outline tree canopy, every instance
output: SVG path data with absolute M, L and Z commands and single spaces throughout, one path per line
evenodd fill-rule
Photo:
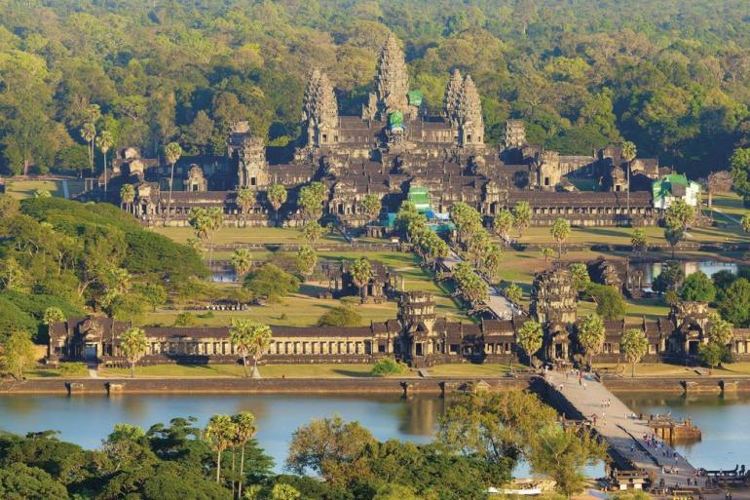
M 529 141 L 569 154 L 588 154 L 596 147 L 634 142 L 641 156 L 658 156 L 662 164 L 673 165 L 696 176 L 708 174 L 707 168 L 727 168 L 733 148 L 748 146 L 748 35 L 744 23 L 750 12 L 746 1 L 726 0 L 726 9 L 717 9 L 711 0 L 698 0 L 677 6 L 671 3 L 624 0 L 617 3 L 493 0 L 467 6 L 447 0 L 378 0 L 354 5 L 344 0 L 257 2 L 202 2 L 199 8 L 185 1 L 162 4 L 132 0 L 101 2 L 88 0 L 74 2 L 37 2 L 6 10 L 0 24 L 3 40 L 0 63 L 4 86 L 0 92 L 0 168 L 6 173 L 88 168 L 89 161 L 103 167 L 103 153 L 93 147 L 103 130 L 112 136 L 112 148 L 136 146 L 153 156 L 171 142 L 182 144 L 186 154 L 222 153 L 230 126 L 241 118 L 248 121 L 252 130 L 273 146 L 287 146 L 299 136 L 299 116 L 306 78 L 311 67 L 323 68 L 340 91 L 339 104 L 344 113 L 356 114 L 371 84 L 379 46 L 390 31 L 403 40 L 413 88 L 422 92 L 429 111 L 439 111 L 450 68 L 471 74 L 482 96 L 487 142 L 500 142 L 507 118 L 525 119 Z

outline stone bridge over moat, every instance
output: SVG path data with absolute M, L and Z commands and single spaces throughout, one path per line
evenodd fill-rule
M 621 401 L 600 382 L 590 375 L 580 380 L 575 376 L 566 376 L 565 372 L 550 371 L 544 374 L 545 392 L 553 404 L 569 418 L 578 418 L 589 421 L 592 427 L 608 443 L 608 452 L 615 466 L 622 470 L 642 470 L 654 480 L 653 488 L 687 489 L 705 488 L 705 477 L 698 477 L 697 469 L 665 442 L 661 442 L 658 448 L 648 443 L 645 437 L 653 435 L 653 431 L 645 420 L 639 418 Z M 604 401 L 609 401 L 609 405 L 603 405 Z

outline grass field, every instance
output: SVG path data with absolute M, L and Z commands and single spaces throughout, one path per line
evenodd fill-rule
M 329 378 L 362 377 L 368 376 L 373 365 L 359 364 L 311 364 L 307 365 L 266 365 L 258 367 L 262 377 L 271 378 L 287 377 L 292 378 Z M 238 364 L 232 365 L 223 364 L 205 365 L 192 365 L 165 364 L 140 367 L 136 366 L 136 377 L 175 377 L 186 378 L 193 377 L 197 378 L 214 377 L 243 377 L 244 373 L 242 366 Z M 100 377 L 130 377 L 130 370 L 125 368 L 109 368 L 100 370 Z
M 373 365 L 367 364 L 335 364 L 263 365 L 258 368 L 263 378 L 334 378 L 369 377 Z M 223 364 L 205 365 L 195 365 L 163 364 L 162 365 L 136 366 L 136 377 L 177 377 L 181 378 L 230 377 L 243 377 L 244 373 L 242 366 L 238 364 L 232 365 Z M 427 370 L 430 377 L 490 377 L 505 376 L 508 371 L 508 365 L 502 364 L 448 364 L 431 367 Z M 130 370 L 126 368 L 103 368 L 99 370 L 99 377 L 130 377 Z M 391 376 L 395 378 L 402 377 L 415 377 L 419 375 L 413 369 L 404 373 Z M 514 368 L 521 368 L 519 364 Z
M 53 196 L 60 197 L 64 197 L 63 180 L 40 180 L 21 178 L 17 179 L 9 178 L 6 181 L 6 193 L 13 197 L 20 199 L 29 198 L 34 196 L 35 191 L 40 190 L 45 190 L 50 192 Z M 66 179 L 70 198 L 83 191 L 84 186 L 83 181 L 79 179 Z
M 238 228 L 234 227 L 223 227 L 216 232 L 212 244 L 219 245 L 236 244 L 240 245 L 245 244 L 304 244 L 305 241 L 300 230 L 291 228 L 259 227 Z M 168 237 L 179 243 L 184 243 L 195 236 L 192 227 L 153 227 L 152 230 Z M 345 241 L 338 235 L 325 235 L 322 242 L 340 242 Z
M 304 285 L 301 291 L 307 293 L 298 293 L 285 298 L 278 303 L 273 303 L 263 306 L 253 306 L 245 311 L 213 311 L 213 317 L 205 318 L 196 318 L 199 324 L 210 326 L 225 326 L 230 324 L 232 318 L 250 318 L 274 326 L 313 326 L 324 313 L 340 304 L 339 300 L 329 299 L 320 299 L 312 295 L 320 288 Z M 365 304 L 357 306 L 357 312 L 362 316 L 364 324 L 368 324 L 372 321 L 382 321 L 396 318 L 396 304 L 392 302 L 388 302 L 381 304 Z M 173 324 L 178 313 L 183 311 L 163 310 L 157 310 L 146 315 L 144 324 L 159 324 L 167 326 Z M 194 314 L 203 314 L 208 311 L 188 311 Z

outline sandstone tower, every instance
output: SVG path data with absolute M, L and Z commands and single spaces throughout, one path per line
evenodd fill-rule
M 460 104 L 461 96 L 463 89 L 463 79 L 459 69 L 453 69 L 450 79 L 446 87 L 443 104 L 444 116 L 446 120 L 450 124 L 452 128 L 458 128 L 458 112 Z
M 409 86 L 408 73 L 403 52 L 394 36 L 390 33 L 380 52 L 377 65 L 377 72 L 375 80 L 375 97 L 376 109 L 369 109 L 374 102 L 371 96 L 367 111 L 376 115 L 369 118 L 387 119 L 389 114 L 396 112 L 402 112 L 405 116 L 409 113 L 408 96 Z
M 506 149 L 521 148 L 527 144 L 525 128 L 524 122 L 520 120 L 507 120 L 505 126 L 505 139 L 504 144 Z
M 534 279 L 531 296 L 530 315 L 543 325 L 548 324 L 561 324 L 565 325 L 575 323 L 576 319 L 577 299 L 577 294 L 570 271 L 561 267 L 539 273 Z
M 459 145 L 464 146 L 482 146 L 484 143 L 484 127 L 480 97 L 475 85 L 470 75 L 467 75 L 464 79 L 460 98 L 458 111 L 459 137 Z
M 256 189 L 269 185 L 269 171 L 265 153 L 265 146 L 263 140 L 252 135 L 247 122 L 240 122 L 235 125 L 230 134 L 228 149 L 228 156 L 236 167 L 238 183 L 238 187 Z
M 333 145 L 338 142 L 338 107 L 333 87 L 326 74 L 315 69 L 311 74 L 303 99 L 303 118 L 307 127 L 307 144 L 316 147 Z

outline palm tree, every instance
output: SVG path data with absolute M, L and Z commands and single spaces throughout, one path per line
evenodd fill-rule
M 365 257 L 362 257 L 355 261 L 351 266 L 350 271 L 353 283 L 360 288 L 360 293 L 362 301 L 364 301 L 365 295 L 365 288 L 373 276 L 373 272 L 371 264 Z
M 91 175 L 93 175 L 94 169 L 94 142 L 96 138 L 96 128 L 94 124 L 95 123 L 87 122 L 82 125 L 81 130 L 81 136 L 88 144 L 89 165 L 90 167 Z
M 221 465 L 221 454 L 231 445 L 236 433 L 235 426 L 230 417 L 225 415 L 215 415 L 210 418 L 204 432 L 204 436 L 212 445 L 217 454 L 217 459 L 216 482 L 220 483 Z
M 637 154 L 637 150 L 636 146 L 633 142 L 629 141 L 624 141 L 621 148 L 621 152 L 622 158 L 627 162 L 626 169 L 626 175 L 627 191 L 626 195 L 627 201 L 627 206 L 628 216 L 630 216 L 630 181 L 631 165 L 632 161 L 636 158 Z
M 243 362 L 242 364 L 245 377 L 249 376 L 247 365 L 247 357 L 249 353 L 251 345 L 253 341 L 254 321 L 246 319 L 233 318 L 229 332 L 229 337 L 232 344 L 236 346 Z
M 208 220 L 209 240 L 209 265 L 212 265 L 213 249 L 213 239 L 215 232 L 219 230 L 222 227 L 224 219 L 224 214 L 222 208 L 218 207 L 211 207 L 206 212 Z
M 242 220 L 244 224 L 246 221 L 246 216 L 250 209 L 254 204 L 256 200 L 256 193 L 248 188 L 238 188 L 236 195 L 236 201 L 238 206 L 240 207 Z
M 242 412 L 231 417 L 231 419 L 235 426 L 235 439 L 241 448 L 240 457 L 240 464 L 239 473 L 240 481 L 238 487 L 238 497 L 242 499 L 242 491 L 244 484 L 244 474 L 245 452 L 246 445 L 254 436 L 257 430 L 255 423 L 255 416 L 250 412 Z
M 126 358 L 130 365 L 131 377 L 135 378 L 135 365 L 147 352 L 149 345 L 144 332 L 141 328 L 132 327 L 120 336 L 119 343 L 119 349 Z
M 253 322 L 252 323 L 251 335 L 248 352 L 254 361 L 252 378 L 261 378 L 257 367 L 259 361 L 264 353 L 269 347 L 272 340 L 272 331 L 270 326 L 261 323 Z
M 135 187 L 131 184 L 123 184 L 120 190 L 121 208 L 124 206 L 129 210 L 132 211 L 132 205 L 134 201 L 135 197 Z
M 246 248 L 239 248 L 234 251 L 231 258 L 232 267 L 233 267 L 238 278 L 238 279 L 246 273 L 248 272 L 252 264 L 252 255 L 250 251 Z
M 173 191 L 174 171 L 175 164 L 181 157 L 183 152 L 181 146 L 175 142 L 171 142 L 165 146 L 164 150 L 165 158 L 170 167 L 169 195 L 166 220 L 169 221 L 171 213 L 172 195 Z
M 106 196 L 108 183 L 107 168 L 107 153 L 112 146 L 114 141 L 110 132 L 105 130 L 99 135 L 99 136 L 96 140 L 96 144 L 98 148 L 99 148 L 103 155 L 104 189 L 105 196 Z
M 267 194 L 268 200 L 275 212 L 276 226 L 278 226 L 278 222 L 279 210 L 284 203 L 286 202 L 287 198 L 287 190 L 283 185 L 279 184 L 272 184 L 268 189 Z

